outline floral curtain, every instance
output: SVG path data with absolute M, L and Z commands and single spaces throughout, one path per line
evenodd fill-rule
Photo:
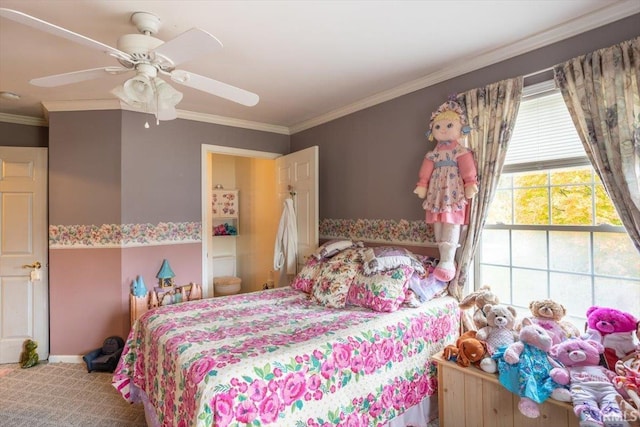
M 456 275 L 449 285 L 450 294 L 460 298 L 467 281 L 472 262 L 488 212 L 490 204 L 495 193 L 520 104 L 523 84 L 523 77 L 518 77 L 499 82 L 458 95 L 458 102 L 466 107 L 467 116 L 472 129 L 467 139 L 468 146 L 474 153 L 477 164 L 479 190 L 469 207 L 469 223 L 460 241 L 462 247 L 457 251 L 458 265 Z
M 597 172 L 615 206 L 624 226 L 639 252 L 640 250 L 640 101 L 639 97 L 640 77 L 640 37 L 572 59 L 554 67 L 555 82 L 559 87 L 590 161 Z

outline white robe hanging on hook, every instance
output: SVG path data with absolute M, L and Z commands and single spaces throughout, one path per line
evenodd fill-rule
M 297 273 L 297 227 L 296 216 L 293 199 L 289 198 L 284 201 L 282 213 L 275 242 L 274 253 L 274 270 L 279 270 L 279 274 L 278 287 L 288 286 L 290 277 Z M 292 192 L 290 187 L 290 193 Z

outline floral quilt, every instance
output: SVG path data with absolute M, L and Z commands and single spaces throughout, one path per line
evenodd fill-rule
M 416 308 L 403 307 L 392 313 L 381 313 L 358 307 L 335 309 L 322 306 L 312 301 L 306 293 L 290 288 L 280 288 L 245 294 L 195 301 L 160 307 L 143 315 L 132 328 L 113 378 L 113 384 L 128 401 L 135 401 L 132 386 L 145 392 L 162 426 L 363 426 L 381 426 L 437 391 L 435 367 L 429 360 L 430 356 L 456 340 L 459 323 L 459 308 L 456 300 L 449 296 L 434 299 Z

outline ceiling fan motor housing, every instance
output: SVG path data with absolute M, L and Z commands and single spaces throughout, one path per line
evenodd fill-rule
M 118 49 L 129 54 L 134 58 L 138 60 L 150 60 L 155 59 L 150 56 L 151 51 L 163 44 L 163 41 L 149 35 L 137 34 L 125 34 L 118 39 L 117 45 Z

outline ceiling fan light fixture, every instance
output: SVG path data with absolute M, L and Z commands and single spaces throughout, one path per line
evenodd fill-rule
M 156 114 L 156 119 L 159 121 L 168 121 L 173 120 L 177 118 L 177 112 L 175 108 L 176 107 L 168 107 L 163 109 L 159 109 Z
M 129 99 L 132 99 L 137 102 L 148 104 L 154 99 L 154 90 L 151 83 L 151 79 L 145 74 L 140 73 L 125 82 L 123 87 L 125 93 Z
M 154 78 L 153 81 L 155 88 L 156 98 L 158 106 L 158 110 L 162 110 L 166 108 L 173 108 L 183 99 L 183 94 L 175 89 L 170 85 L 163 80 L 159 78 Z

